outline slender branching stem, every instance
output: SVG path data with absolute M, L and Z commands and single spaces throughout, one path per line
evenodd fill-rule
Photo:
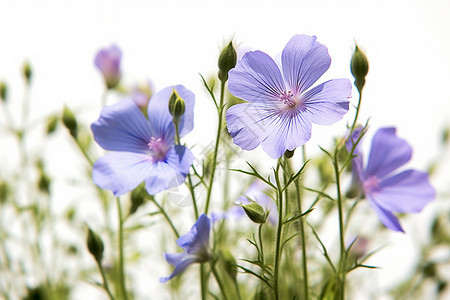
M 279 287 L 278 276 L 281 258 L 281 239 L 283 223 L 283 193 L 278 173 L 281 163 L 281 158 L 279 158 L 275 172 L 275 176 L 277 187 L 278 212 L 279 213 L 277 229 L 276 238 L 275 258 L 274 265 L 274 283 L 273 290 L 274 288 L 275 299 L 279 300 Z
M 128 297 L 125 282 L 124 258 L 124 249 L 123 244 L 124 240 L 123 235 L 123 225 L 122 210 L 119 197 L 116 197 L 117 203 L 118 216 L 119 228 L 119 239 L 118 243 L 119 259 L 119 276 L 120 286 L 122 294 L 123 299 L 126 300 L 128 299 Z
M 104 270 L 104 269 L 100 261 L 96 260 L 97 264 L 98 267 L 102 277 L 103 283 L 103 287 L 105 291 L 106 291 L 108 295 L 110 300 L 114 300 L 114 297 L 109 287 Z
M 159 204 L 153 196 L 149 198 L 151 199 L 151 201 L 156 205 L 161 213 L 168 223 L 175 235 L 177 239 L 180 237 L 180 236 L 172 221 L 168 215 L 167 214 L 163 207 Z

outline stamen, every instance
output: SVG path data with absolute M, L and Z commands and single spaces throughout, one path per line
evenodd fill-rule
M 294 99 L 293 98 L 294 95 L 293 94 L 291 91 L 282 91 L 284 92 L 280 95 L 278 100 L 281 101 L 283 101 L 283 103 L 289 105 L 290 107 L 294 107 L 296 103 Z
M 167 146 L 161 138 L 157 138 L 151 137 L 149 144 L 148 142 L 148 147 L 152 152 L 151 157 L 152 155 L 153 160 L 160 161 L 164 159 L 166 155 L 167 150 Z
M 378 177 L 374 176 L 372 176 L 367 179 L 367 180 L 364 181 L 363 186 L 364 191 L 367 192 L 377 188 L 379 185 L 381 181 Z

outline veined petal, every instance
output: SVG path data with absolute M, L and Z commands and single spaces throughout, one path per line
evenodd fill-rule
M 98 159 L 93 166 L 93 180 L 95 184 L 104 189 L 111 190 L 115 196 L 120 196 L 132 190 L 140 184 L 143 180 L 154 172 L 153 164 L 149 155 L 145 154 L 126 152 L 111 152 Z
M 155 94 L 151 99 L 148 106 L 148 116 L 151 126 L 154 131 L 155 137 L 164 137 L 168 140 L 173 139 L 175 134 L 173 122 L 172 123 L 173 118 L 169 111 L 168 104 L 174 88 L 180 96 L 185 102 L 185 110 L 184 114 L 181 118 L 179 126 L 180 136 L 183 136 L 188 133 L 193 129 L 195 95 L 189 90 L 182 85 L 173 86 L 167 87 Z
M 166 277 L 160 278 L 160 282 L 163 283 L 164 283 L 171 279 L 175 276 L 183 272 L 187 267 L 193 263 L 197 262 L 196 257 L 194 256 L 186 255 L 184 258 L 175 265 L 175 268 L 170 276 Z
M 145 184 L 147 192 L 151 195 L 154 195 L 169 188 L 180 185 L 184 182 L 190 167 L 193 161 L 193 154 L 188 148 L 179 145 L 175 145 L 170 147 L 164 160 L 153 163 L 153 171 L 145 179 Z
M 177 244 L 182 248 L 189 254 L 195 255 L 200 254 L 201 258 L 201 254 L 208 253 L 209 241 L 211 220 L 203 213 L 198 219 L 189 232 L 182 236 L 177 240 Z
M 427 173 L 414 170 L 407 170 L 380 182 L 378 189 L 373 192 L 371 196 L 373 200 L 380 206 L 387 210 L 397 212 L 418 212 L 422 210 L 424 206 L 435 198 L 436 192 L 429 182 Z
M 412 155 L 412 148 L 406 141 L 396 136 L 396 128 L 382 128 L 376 132 L 373 138 L 367 166 L 365 173 L 365 177 L 375 176 L 380 179 L 402 166 L 410 160 Z
M 106 150 L 115 151 L 122 151 L 142 153 L 146 153 L 148 149 L 147 145 L 151 138 L 151 134 L 150 127 L 145 117 L 134 102 L 128 99 L 124 99 L 112 105 L 103 108 L 99 119 L 92 124 L 91 128 L 94 134 L 94 138 L 99 145 Z
M 276 116 L 278 112 L 277 103 L 271 103 L 256 102 L 252 103 L 246 103 L 234 105 L 227 110 L 226 117 L 227 128 L 232 137 L 235 144 L 246 150 L 252 150 L 259 146 L 269 133 L 269 128 L 270 124 Z
M 374 209 L 383 225 L 390 229 L 395 231 L 404 232 L 404 231 L 399 222 L 397 218 L 397 217 L 387 210 L 378 205 L 373 201 L 371 200 L 369 195 L 369 203 L 373 209 Z
M 325 46 L 315 40 L 318 39 L 314 36 L 300 35 L 295 35 L 286 45 L 282 53 L 282 67 L 284 77 L 288 85 L 294 94 L 301 93 L 306 90 L 322 76 L 328 69 L 331 63 L 331 59 Z
M 308 114 L 304 114 L 300 112 L 293 114 L 289 111 L 281 114 L 277 118 L 273 118 L 272 122 L 268 128 L 269 132 L 267 138 L 262 143 L 262 147 L 269 156 L 273 158 L 278 158 L 284 154 L 286 150 L 292 150 L 306 143 L 311 138 L 311 121 Z
M 303 100 L 306 107 L 305 113 L 309 114 L 309 119 L 314 123 L 321 125 L 330 125 L 342 119 L 343 115 L 348 112 L 349 106 L 349 102 L 348 98 L 350 98 L 352 87 L 350 81 L 347 79 L 334 79 L 323 83 L 313 88 L 302 95 L 301 98 Z
M 273 100 L 277 99 L 285 90 L 285 85 L 279 68 L 272 58 L 265 53 L 260 51 L 256 51 L 252 52 L 247 52 L 242 59 L 238 61 L 236 67 L 229 72 L 228 86 L 230 93 L 237 97 L 250 102 Z

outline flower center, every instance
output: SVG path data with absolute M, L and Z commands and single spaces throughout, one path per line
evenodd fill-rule
M 378 177 L 374 176 L 370 176 L 369 178 L 365 180 L 363 184 L 363 188 L 366 193 L 374 189 L 376 189 L 381 181 Z
M 153 161 L 160 161 L 164 160 L 167 152 L 167 146 L 161 138 L 157 138 L 151 137 L 151 139 L 148 145 L 149 150 L 151 150 L 151 154 Z
M 296 102 L 294 98 L 294 94 L 290 91 L 282 91 L 284 92 L 280 95 L 279 96 L 277 100 L 280 101 L 281 101 L 285 104 L 289 105 L 289 107 L 294 107 L 296 104 Z

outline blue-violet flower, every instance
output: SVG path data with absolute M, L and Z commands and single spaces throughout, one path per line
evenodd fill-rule
M 207 262 L 210 258 L 209 244 L 211 221 L 204 213 L 198 219 L 189 232 L 182 236 L 177 241 L 177 243 L 185 252 L 174 254 L 165 253 L 165 258 L 171 265 L 175 266 L 175 268 L 170 276 L 166 277 L 160 278 L 160 282 L 164 283 L 181 273 L 190 265 L 194 263 L 200 263 Z
M 114 151 L 105 155 L 96 161 L 93 168 L 93 182 L 102 188 L 113 191 L 115 195 L 119 196 L 132 190 L 143 181 L 149 194 L 153 195 L 161 191 L 183 183 L 193 161 L 193 155 L 189 149 L 181 145 L 174 145 L 175 129 L 168 107 L 169 100 L 174 88 L 186 102 L 185 112 L 179 123 L 180 137 L 193 130 L 193 108 L 195 100 L 194 94 L 181 85 L 165 88 L 153 96 L 147 108 L 148 120 L 143 114 L 135 103 L 127 98 L 113 105 L 104 107 L 98 120 L 91 126 L 96 141 L 104 150 Z
M 120 66 L 122 54 L 120 49 L 116 45 L 112 45 L 108 48 L 101 49 L 96 55 L 94 62 L 96 66 L 101 72 L 103 75 L 106 85 L 108 89 L 112 89 L 119 83 L 121 76 Z
M 270 57 L 266 53 L 259 51 L 247 52 L 237 64 L 229 73 L 229 81 L 228 86 L 231 94 L 251 103 L 236 104 L 227 110 L 226 117 L 227 127 L 235 144 L 246 150 L 252 150 L 261 144 L 266 153 L 273 158 L 277 158 L 284 154 L 287 149 L 291 151 L 304 144 L 310 139 L 312 123 L 323 125 L 329 125 L 339 121 L 348 110 L 352 87 L 349 79 L 335 79 L 327 81 L 308 90 L 327 70 L 331 63 L 331 59 L 325 46 L 316 41 L 316 36 L 296 35 L 286 45 L 281 55 L 281 62 L 280 66 Z

